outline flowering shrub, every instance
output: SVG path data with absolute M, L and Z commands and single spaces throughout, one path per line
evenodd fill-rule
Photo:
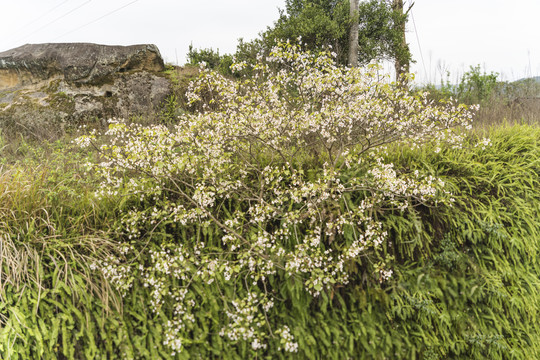
M 332 54 L 308 54 L 292 44 L 281 44 L 253 68 L 252 77 L 231 80 L 210 70 L 202 70 L 199 78 L 191 84 L 187 97 L 195 111 L 181 116 L 174 127 L 138 125 L 112 119 L 100 150 L 104 161 L 88 165 L 104 179 L 97 196 L 129 196 L 131 206 L 118 226 L 125 251 L 101 266 L 121 291 L 128 291 L 133 281 L 139 279 L 152 293 L 152 308 L 155 312 L 169 311 L 174 319 L 165 324 L 166 341 L 173 351 L 180 351 L 189 338 L 201 300 L 198 286 L 213 286 L 220 299 L 226 325 L 219 334 L 231 342 L 246 342 L 255 351 L 265 351 L 271 341 L 279 349 L 295 352 L 298 348 L 291 324 L 280 323 L 278 315 L 272 313 L 276 303 L 284 301 L 275 285 L 275 278 L 301 283 L 304 291 L 314 297 L 345 285 L 355 276 L 351 269 L 368 266 L 373 281 L 384 282 L 392 277 L 391 261 L 384 250 L 390 238 L 377 217 L 381 212 L 452 200 L 440 179 L 418 171 L 400 172 L 384 160 L 384 148 L 389 144 L 409 144 L 416 147 L 428 141 L 460 147 L 462 136 L 456 129 L 470 126 L 472 111 L 462 105 L 429 103 L 425 94 L 409 94 L 377 75 L 377 69 L 352 69 L 335 66 Z M 92 133 L 77 140 L 83 146 L 90 144 L 96 135 Z M 242 71 L 246 64 L 235 64 L 232 71 Z

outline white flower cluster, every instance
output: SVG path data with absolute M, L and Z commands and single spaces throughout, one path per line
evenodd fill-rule
M 482 150 L 484 150 L 488 147 L 492 145 L 491 140 L 492 139 L 486 138 L 482 138 L 477 145 L 477 146 L 481 146 Z
M 255 350 L 265 348 L 269 335 L 265 313 L 272 310 L 268 278 L 279 272 L 303 281 L 306 291 L 315 296 L 349 280 L 348 264 L 367 254 L 378 253 L 389 236 L 373 214 L 386 209 L 406 209 L 417 204 L 451 200 L 440 179 L 420 172 L 398 172 L 391 163 L 385 163 L 375 152 L 389 143 L 406 143 L 417 146 L 428 141 L 459 146 L 464 137 L 455 129 L 470 126 L 472 112 L 463 105 L 429 103 L 426 94 L 412 94 L 379 78 L 376 69 L 343 68 L 335 66 L 330 55 L 304 53 L 295 45 L 279 44 L 266 60 L 254 66 L 251 77 L 234 81 L 204 68 L 186 95 L 196 112 L 182 115 L 174 127 L 137 125 L 113 119 L 105 136 L 110 142 L 100 147 L 104 159 L 92 167 L 103 179 L 97 196 L 129 196 L 142 204 L 126 212 L 120 230 L 129 241 L 151 238 L 154 230 L 163 225 L 217 229 L 218 244 L 208 245 L 190 238 L 173 248 L 150 252 L 149 263 L 142 270 L 143 282 L 152 292 L 152 307 L 158 312 L 166 298 L 175 302 L 175 317 L 167 326 L 166 342 L 176 351 L 180 350 L 186 323 L 193 321 L 194 299 L 188 295 L 194 280 L 215 286 L 238 282 L 246 284 L 248 296 L 229 302 L 232 309 L 226 312 L 231 324 L 221 334 L 232 341 L 248 341 Z M 101 269 L 121 288 L 126 289 L 127 268 L 119 261 L 106 263 Z M 285 326 L 280 332 L 286 351 L 297 351 L 298 346 Z M 383 282 L 392 276 L 392 269 L 380 268 L 374 274 Z M 88 145 L 91 138 L 82 136 L 77 142 L 82 146 Z M 245 69 L 247 64 L 237 64 L 235 71 Z
M 261 329 L 266 324 L 261 307 L 265 313 L 269 311 L 273 306 L 273 301 L 261 295 L 254 293 L 248 293 L 244 299 L 231 301 L 235 311 L 227 311 L 226 313 L 231 321 L 228 327 L 224 328 L 220 331 L 220 336 L 226 336 L 232 341 L 244 340 L 250 342 L 253 350 L 265 349 L 267 346 L 264 340 L 266 336 Z
M 384 164 L 381 158 L 377 158 L 374 167 L 367 172 L 373 182 L 372 187 L 377 189 L 382 194 L 383 198 L 389 200 L 390 204 L 395 205 L 398 209 L 403 210 L 411 205 L 409 200 L 414 200 L 418 203 L 425 203 L 431 200 L 435 202 L 438 194 L 440 197 L 445 196 L 448 198 L 450 194 L 444 190 L 444 181 L 431 175 L 421 176 L 418 170 L 414 171 L 413 176 L 408 177 L 398 176 L 393 164 Z
M 297 352 L 298 350 L 298 343 L 294 342 L 294 337 L 290 332 L 290 330 L 288 326 L 284 325 L 282 328 L 277 330 L 276 334 L 280 336 L 280 341 L 281 345 L 285 351 L 290 352 Z
M 96 271 L 100 271 L 103 275 L 118 291 L 124 297 L 133 284 L 133 270 L 132 266 L 121 261 L 120 258 L 111 255 L 108 259 L 90 265 L 91 270 Z M 121 252 L 132 250 L 124 247 Z

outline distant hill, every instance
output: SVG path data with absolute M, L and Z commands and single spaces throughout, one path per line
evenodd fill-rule
M 532 80 L 536 82 L 540 83 L 540 76 L 535 76 L 537 77 L 523 78 L 516 81 L 514 82 L 522 82 Z

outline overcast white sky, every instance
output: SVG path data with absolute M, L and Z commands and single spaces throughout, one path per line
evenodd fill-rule
M 2 0 L 2 20 L 0 24 L 0 52 L 28 43 L 63 42 L 88 42 L 125 45 L 147 43 L 156 43 L 167 62 L 184 64 L 190 42 L 196 47 L 218 47 L 221 53 L 234 52 L 238 38 L 252 39 L 279 17 L 278 8 L 283 8 L 285 0 L 52 0 Z M 501 73 L 503 80 L 515 80 L 525 76 L 540 76 L 540 0 L 416 0 L 408 26 L 407 38 L 417 62 L 412 68 L 420 82 L 439 81 L 442 73 L 449 69 L 452 82 L 472 65 L 481 64 L 486 70 Z

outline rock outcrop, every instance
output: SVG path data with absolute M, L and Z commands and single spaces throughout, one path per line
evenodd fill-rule
M 0 53 L 0 89 L 22 86 L 39 83 L 41 81 L 60 78 L 70 83 L 91 84 L 99 84 L 113 74 L 132 71 L 140 71 L 159 72 L 164 70 L 164 64 L 158 49 L 155 45 L 112 46 L 84 43 L 62 43 L 60 44 L 29 44 Z
M 83 43 L 63 43 L 61 44 L 46 44 L 26 45 L 0 53 L 0 127 L 13 126 L 26 129 L 44 126 L 64 126 L 94 119 L 102 120 L 111 117 L 124 117 L 154 114 L 171 92 L 171 81 L 164 75 L 165 65 L 156 45 L 111 46 Z

